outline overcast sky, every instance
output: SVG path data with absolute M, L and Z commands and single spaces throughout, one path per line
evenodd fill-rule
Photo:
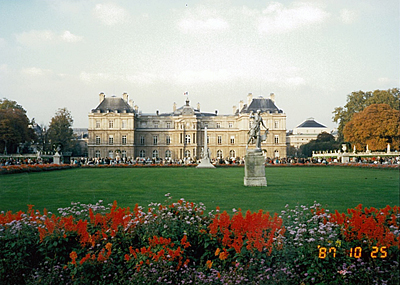
M 170 112 L 175 101 L 179 107 L 184 104 L 186 90 L 193 107 L 200 101 L 202 111 L 212 112 L 217 108 L 220 114 L 231 114 L 233 106 L 246 99 L 247 93 L 268 98 L 270 93 L 275 93 L 277 106 L 287 114 L 287 129 L 292 129 L 311 116 L 331 129 L 337 126 L 332 121 L 332 112 L 336 106 L 344 106 L 348 93 L 360 90 L 366 91 L 399 87 L 399 0 L 268 1 L 240 0 L 199 1 L 185 0 L 136 1 L 126 0 L 105 1 L 83 0 L 0 0 L 0 98 L 15 100 L 27 110 L 29 118 L 35 118 L 36 122 L 47 125 L 58 108 L 66 107 L 72 113 L 75 127 L 88 127 L 88 112 L 98 105 L 100 91 L 109 96 L 121 96 L 125 91 L 143 113 Z

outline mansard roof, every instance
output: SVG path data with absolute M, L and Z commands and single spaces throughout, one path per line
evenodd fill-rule
M 94 114 L 100 111 L 102 113 L 106 113 L 107 111 L 112 112 L 118 111 L 120 113 L 134 113 L 134 109 L 124 100 L 121 98 L 117 98 L 119 97 L 111 96 L 113 97 L 104 98 L 96 108 L 91 110 Z
M 244 105 L 243 109 L 239 111 L 241 112 L 239 113 L 247 113 L 256 112 L 259 110 L 264 113 L 264 112 L 275 113 L 283 113 L 283 110 L 279 109 L 275 104 L 273 100 L 269 99 L 270 98 L 266 99 L 260 96 L 259 98 L 253 98 L 250 104 L 248 105 Z
M 325 128 L 327 127 L 317 122 L 312 118 L 310 118 L 304 121 L 304 122 L 297 126 L 297 128 Z

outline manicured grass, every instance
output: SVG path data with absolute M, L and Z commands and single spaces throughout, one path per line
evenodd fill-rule
M 399 174 L 398 170 L 333 167 L 266 167 L 267 187 L 245 187 L 243 184 L 244 168 L 197 169 L 193 168 L 118 168 L 92 169 L 84 168 L 59 171 L 5 175 L 0 176 L 0 211 L 25 211 L 28 204 L 34 204 L 36 209 L 42 210 L 44 208 L 57 213 L 57 208 L 70 206 L 71 201 L 85 203 L 95 203 L 99 200 L 104 200 L 104 203 L 112 203 L 115 199 L 121 207 L 133 206 L 137 203 L 142 206 L 146 206 L 151 202 L 164 202 L 166 193 L 171 193 L 174 201 L 183 198 L 188 201 L 203 202 L 210 211 L 218 206 L 230 212 L 232 208 L 256 211 L 260 209 L 272 212 L 281 212 L 286 204 L 293 206 L 311 204 L 316 201 L 329 209 L 343 211 L 361 204 L 368 207 L 380 207 L 399 205 Z

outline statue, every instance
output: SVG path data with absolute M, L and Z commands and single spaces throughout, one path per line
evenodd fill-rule
M 246 148 L 248 148 L 249 143 L 256 143 L 256 149 L 261 150 L 261 142 L 266 140 L 267 139 L 267 135 L 269 132 L 268 128 L 265 125 L 262 118 L 261 114 L 261 110 L 257 110 L 257 112 L 255 115 L 252 111 L 249 118 L 250 120 L 250 128 L 248 132 L 249 136 L 249 140 L 248 140 Z M 265 128 L 265 132 L 262 136 L 261 134 L 261 124 Z

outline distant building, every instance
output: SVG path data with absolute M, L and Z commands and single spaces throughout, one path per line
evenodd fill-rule
M 318 135 L 324 132 L 330 133 L 330 130 L 324 125 L 314 120 L 314 118 L 309 118 L 296 127 L 293 131 L 288 132 L 287 137 L 287 144 L 294 147 L 299 148 L 301 145 L 306 144 L 312 140 L 316 140 Z
M 261 110 L 264 123 L 269 129 L 268 140 L 261 145 L 266 157 L 286 157 L 286 114 L 275 105 L 275 95 L 273 94 L 267 99 L 262 97 L 254 98 L 250 92 L 247 97 L 247 104 L 240 100 L 239 107 L 234 106 L 232 115 L 221 115 L 217 112 L 201 112 L 199 103 L 194 107 L 190 105 L 190 100 L 186 99 L 185 104 L 178 108 L 174 102 L 172 112 L 167 113 L 143 114 L 131 99 L 128 103 L 128 94 L 124 93 L 122 97 L 106 97 L 104 93 L 100 93 L 99 97 L 100 101 L 98 106 L 89 113 L 88 144 L 88 157 L 108 157 L 113 158 L 117 156 L 130 158 L 181 159 L 187 158 L 196 159 L 200 157 L 204 143 L 204 128 L 207 127 L 208 146 L 211 153 L 211 158 L 221 158 L 226 159 L 244 157 L 248 138 L 249 122 L 249 113 Z

